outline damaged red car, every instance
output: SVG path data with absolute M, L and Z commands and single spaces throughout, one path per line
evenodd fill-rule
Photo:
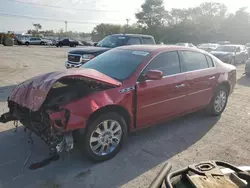
M 205 108 L 210 115 L 219 115 L 224 111 L 229 96 L 232 92 L 236 83 L 236 67 L 226 64 L 210 54 L 197 49 L 174 46 L 140 45 L 142 46 L 124 46 L 113 49 L 91 60 L 78 69 L 73 69 L 48 73 L 34 77 L 21 83 L 13 90 L 8 99 L 9 111 L 1 116 L 0 121 L 4 123 L 15 120 L 19 121 L 26 127 L 44 140 L 52 151 L 58 152 L 73 149 L 74 143 L 79 144 L 89 158 L 99 162 L 113 157 L 118 153 L 127 137 L 127 133 L 165 121 L 170 118 L 178 116 Z M 77 142 L 72 142 L 73 137 Z

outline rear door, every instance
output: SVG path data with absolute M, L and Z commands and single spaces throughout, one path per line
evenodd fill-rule
M 166 119 L 170 116 L 182 113 L 186 110 L 185 101 L 186 103 L 187 87 L 185 74 L 181 74 L 181 67 L 177 51 L 170 51 L 172 52 L 167 52 L 157 55 L 144 70 L 141 75 L 141 77 L 149 70 L 159 70 L 163 72 L 163 78 L 160 80 L 156 80 L 138 81 L 136 87 L 137 98 L 137 102 L 136 119 L 138 128 L 149 125 L 154 124 L 162 120 Z
M 36 38 L 33 37 L 29 39 L 29 43 L 33 45 L 36 44 Z
M 189 88 L 188 89 L 188 93 L 186 105 L 188 106 L 189 110 L 193 110 L 209 104 L 210 101 L 213 94 L 213 89 L 215 86 L 218 76 L 216 73 L 213 61 L 210 57 L 200 52 L 188 51 L 184 50 L 186 51 L 180 51 L 180 53 L 181 57 L 186 69 L 186 76 Z

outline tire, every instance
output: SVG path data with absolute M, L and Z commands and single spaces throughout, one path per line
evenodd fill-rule
M 25 45 L 28 46 L 29 46 L 29 42 L 25 42 Z
M 216 90 L 211 100 L 209 106 L 208 104 L 207 110 L 208 114 L 209 114 L 213 116 L 217 116 L 221 115 L 223 111 L 224 111 L 227 104 L 229 92 L 227 88 L 224 86 L 219 86 Z M 220 108 L 218 106 L 219 104 Z M 225 102 L 222 102 L 223 101 Z
M 57 47 L 59 47 L 58 43 L 56 46 Z
M 123 145 L 126 139 L 127 135 L 127 125 L 123 117 L 116 113 L 112 112 L 107 112 L 109 113 L 102 114 L 97 117 L 94 121 L 90 122 L 86 131 L 76 142 L 80 140 L 81 144 L 80 149 L 84 151 L 86 157 L 93 161 L 98 162 L 104 161 L 113 158 L 119 152 Z M 107 122 L 107 130 L 105 133 L 103 122 Z M 113 137 L 111 136 L 112 134 L 110 130 L 112 124 L 110 123 L 114 122 L 113 129 L 111 129 L 113 133 Z M 111 141 L 112 139 L 115 144 L 114 149 L 112 146 Z M 108 144 L 110 147 L 110 151 L 107 151 L 108 147 L 107 146 Z M 101 150 L 103 147 L 104 151 L 102 153 Z M 116 136 L 114 139 L 114 135 Z M 94 140 L 98 139 L 98 141 Z M 105 143 L 106 145 L 105 147 L 104 145 Z M 95 148 L 96 146 L 96 150 L 94 150 Z M 113 132 L 116 131 L 118 132 Z M 91 141 L 92 138 L 92 143 Z M 97 146 L 100 145 L 99 147 Z
M 40 42 L 40 45 L 45 45 L 45 43 L 44 42 Z

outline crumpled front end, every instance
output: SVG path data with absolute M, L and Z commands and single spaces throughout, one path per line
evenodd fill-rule
M 8 112 L 0 116 L 0 122 L 5 123 L 12 121 L 18 121 L 27 129 L 34 133 L 43 140 L 49 147 L 52 152 L 60 152 L 65 149 L 69 150 L 73 148 L 73 142 L 68 146 L 65 139 L 65 129 L 66 125 L 68 117 L 69 119 L 69 114 L 64 113 L 69 113 L 63 110 L 60 111 L 61 116 L 52 117 L 59 112 L 49 114 L 45 109 L 41 109 L 35 112 L 12 101 L 8 101 L 9 112 Z M 67 133 L 67 137 L 71 137 L 73 136 Z M 63 144 L 66 148 L 61 148 Z M 73 138 L 67 138 L 68 140 Z
M 115 87 L 114 84 L 108 84 L 100 80 L 100 75 L 98 80 L 84 76 L 74 75 L 58 72 L 60 73 L 52 73 L 33 78 L 24 82 L 16 87 L 8 99 L 9 112 L 3 114 L 0 118 L 0 122 L 5 123 L 12 121 L 20 121 L 26 129 L 30 130 L 33 132 L 48 144 L 50 149 L 58 152 L 64 150 L 69 150 L 73 148 L 73 144 L 72 131 L 85 127 L 86 117 L 84 117 L 84 102 L 79 105 L 78 101 L 79 101 L 91 94 Z

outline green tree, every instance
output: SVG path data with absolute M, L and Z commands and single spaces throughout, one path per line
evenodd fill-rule
M 42 29 L 42 25 L 38 23 L 34 23 L 33 25 L 34 27 L 37 32 L 41 29 Z
M 94 28 L 91 34 L 92 41 L 97 42 L 104 38 L 106 36 L 110 34 L 112 34 L 121 33 L 122 29 L 122 26 L 121 25 L 109 24 L 102 24 L 104 23 L 100 24 L 95 27 Z

